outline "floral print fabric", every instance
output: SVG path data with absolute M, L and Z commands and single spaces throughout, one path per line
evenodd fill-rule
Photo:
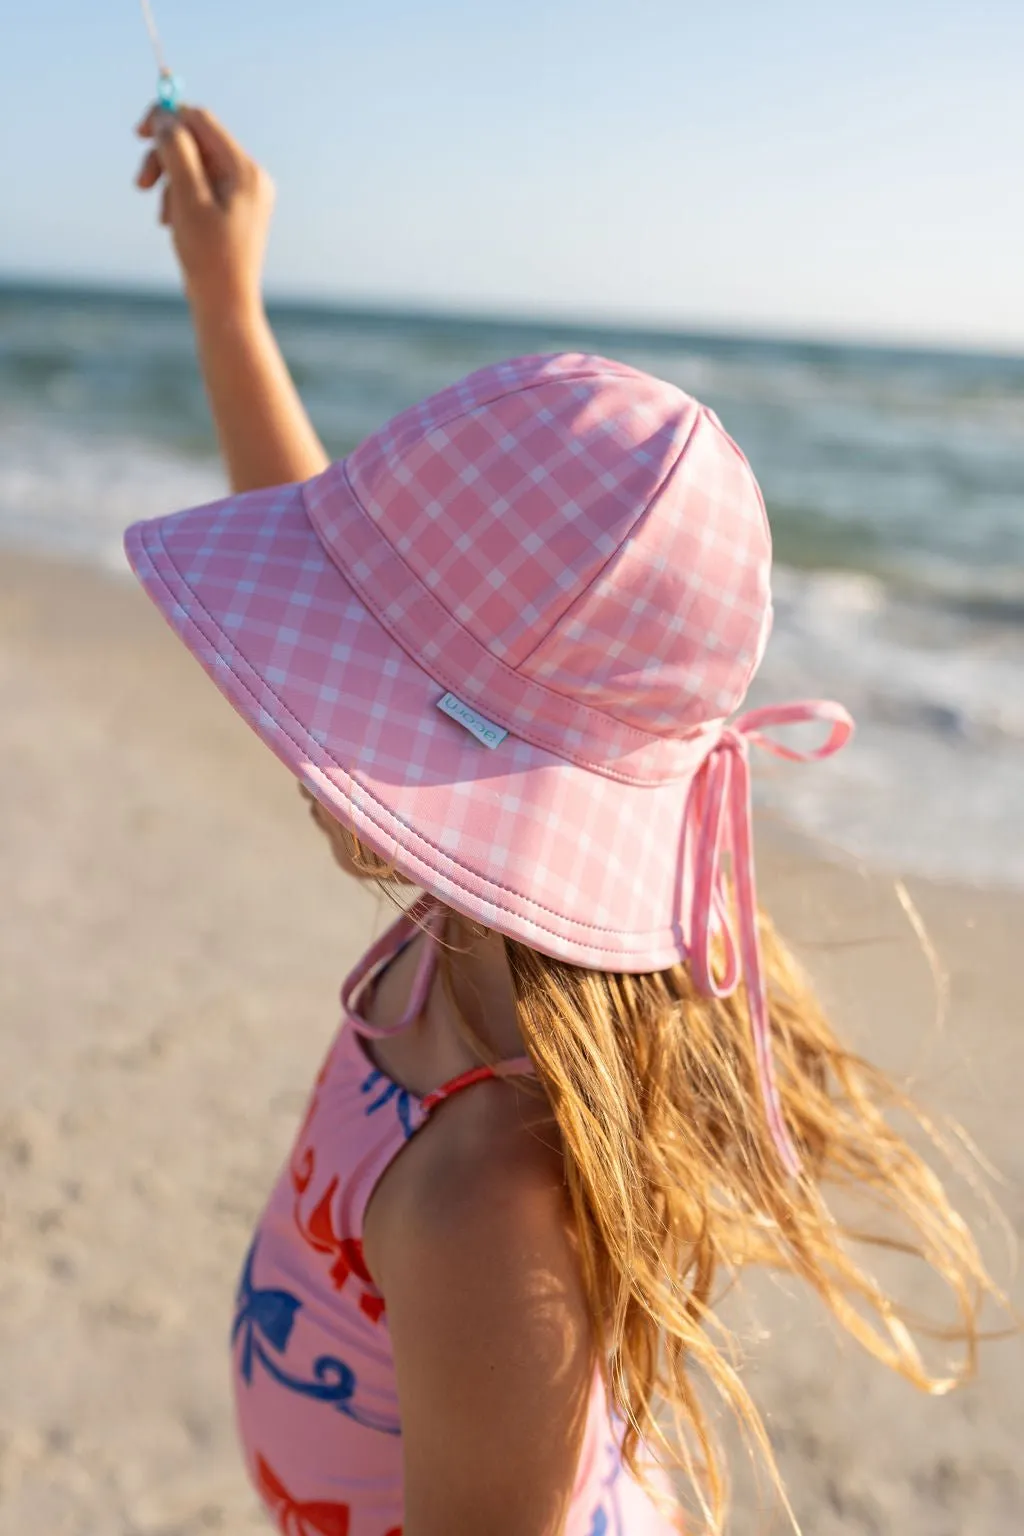
M 398 1086 L 372 1065 L 360 1039 L 358 1014 L 352 1004 L 318 1078 L 290 1159 L 282 1170 L 245 1259 L 237 1291 L 231 1342 L 237 1420 L 252 1480 L 282 1536 L 401 1536 L 403 1514 L 401 1424 L 385 1302 L 364 1265 L 361 1223 L 371 1194 L 384 1170 L 444 1098 L 496 1073 L 475 1069 L 423 1099 Z M 669 1536 L 678 1529 L 623 1471 L 600 1380 L 595 1375 L 590 1414 L 565 1536 Z M 414 922 L 403 918 L 375 950 L 393 953 L 418 932 Z

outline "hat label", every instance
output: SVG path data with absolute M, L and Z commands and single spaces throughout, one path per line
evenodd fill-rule
M 508 731 L 490 721 L 457 698 L 454 694 L 447 692 L 437 703 L 437 707 L 448 716 L 461 725 L 486 747 L 494 749 L 507 737 Z

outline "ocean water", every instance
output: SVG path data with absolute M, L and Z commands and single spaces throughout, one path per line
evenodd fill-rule
M 289 307 L 274 311 L 275 326 L 304 398 L 330 451 L 339 456 L 396 411 L 485 362 L 521 353 L 571 347 L 615 356 L 671 380 L 712 406 L 749 456 L 766 495 L 776 546 L 776 626 L 751 702 L 825 695 L 845 702 L 859 722 L 855 742 L 827 765 L 781 770 L 762 757 L 755 772 L 756 794 L 794 823 L 874 866 L 989 884 L 1024 886 L 1024 359 L 618 329 Z M 122 571 L 121 532 L 129 521 L 209 500 L 224 491 L 185 308 L 171 299 L 0 286 L 0 543 L 49 551 Z

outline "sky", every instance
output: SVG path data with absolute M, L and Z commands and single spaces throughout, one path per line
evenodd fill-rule
M 472 0 L 380 0 L 360 6 L 341 0 L 153 0 L 168 56 L 192 99 L 210 106 L 273 174 L 280 193 L 266 277 L 272 294 L 465 311 L 562 315 L 689 327 L 975 345 L 1024 352 L 1024 4 L 1019 0 L 859 0 L 725 0 L 698 7 L 681 0 Z M 155 71 L 137 0 L 12 0 L 0 24 L 5 82 L 0 98 L 0 272 L 172 287 L 177 274 L 154 208 L 130 186 L 138 156 L 130 132 L 153 90 Z

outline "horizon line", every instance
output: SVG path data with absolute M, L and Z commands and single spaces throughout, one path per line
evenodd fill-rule
M 579 332 L 636 338 L 652 343 L 703 341 L 803 346 L 823 352 L 833 348 L 879 354 L 995 360 L 1024 363 L 1024 344 L 1012 343 L 1003 348 L 988 342 L 924 337 L 886 332 L 845 332 L 809 327 L 788 329 L 739 321 L 696 323 L 675 320 L 660 322 L 650 316 L 597 315 L 555 307 L 462 308 L 438 300 L 382 298 L 364 294 L 340 295 L 270 291 L 263 296 L 268 311 L 329 314 L 341 317 L 493 326 L 512 330 L 560 326 Z M 188 307 L 186 297 L 177 285 L 91 275 L 78 278 L 66 274 L 30 273 L 0 270 L 0 296 L 6 290 L 45 296 L 116 297 Z

